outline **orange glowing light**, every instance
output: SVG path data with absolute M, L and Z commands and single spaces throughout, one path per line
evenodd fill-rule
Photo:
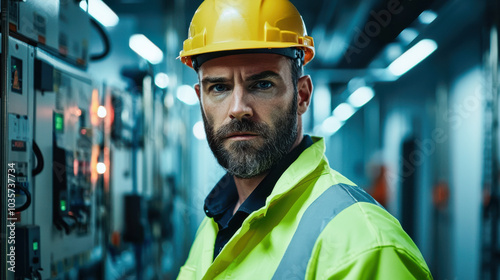
M 111 167 L 110 155 L 109 146 L 108 148 L 107 146 L 103 148 L 103 153 L 104 163 L 107 168 L 108 171 L 112 166 Z M 103 173 L 104 184 L 104 188 L 107 194 L 108 191 L 109 193 L 109 181 L 110 173 L 109 171 L 104 174 Z
M 99 125 L 98 108 L 99 110 L 99 94 L 97 89 L 93 89 L 92 94 L 91 104 L 90 113 L 90 117 L 92 125 L 95 126 Z
M 98 177 L 97 169 L 98 159 L 100 152 L 100 150 L 99 145 L 93 145 L 92 150 L 90 166 L 91 170 L 91 181 L 93 185 L 94 188 L 97 181 Z
M 79 163 L 78 159 L 75 158 L 73 161 L 73 168 L 74 176 L 77 176 L 78 174 L 79 167 Z
M 110 127 L 114 120 L 114 109 L 112 105 L 111 95 L 109 93 L 106 97 L 106 102 L 105 100 L 106 105 L 106 109 L 108 114 L 108 120 L 105 125 L 107 126 L 109 132 Z

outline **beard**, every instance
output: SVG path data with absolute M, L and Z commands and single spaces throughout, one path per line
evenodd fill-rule
M 213 120 L 205 115 L 201 109 L 208 143 L 219 164 L 230 174 L 236 177 L 245 179 L 254 177 L 263 174 L 268 171 L 280 161 L 291 149 L 297 137 L 298 132 L 297 125 L 297 93 L 295 93 L 292 103 L 285 112 L 276 113 L 272 115 L 272 126 L 262 122 L 256 122 L 250 119 L 244 118 L 241 121 L 235 118 L 214 132 Z M 250 132 L 258 134 L 263 140 L 263 144 L 258 145 L 259 136 L 255 139 L 231 142 L 227 149 L 224 145 L 227 135 L 236 132 Z

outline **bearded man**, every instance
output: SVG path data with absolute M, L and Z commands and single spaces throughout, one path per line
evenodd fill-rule
M 227 172 L 206 198 L 204 207 L 206 216 L 200 226 L 186 263 L 181 269 L 178 279 L 428 279 L 432 277 L 422 255 L 396 219 L 360 188 L 330 167 L 324 153 L 325 148 L 323 139 L 303 134 L 302 117 L 309 107 L 313 88 L 311 77 L 302 74 L 303 66 L 314 57 L 314 40 L 307 35 L 301 16 L 289 0 L 204 0 L 192 19 L 188 37 L 180 56 L 182 62 L 196 70 L 200 83 L 194 86 L 198 96 L 209 145 L 219 163 Z

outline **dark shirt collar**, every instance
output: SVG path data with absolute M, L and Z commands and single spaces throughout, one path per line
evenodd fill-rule
M 237 212 L 244 211 L 247 215 L 264 206 L 267 198 L 271 193 L 276 183 L 284 172 L 299 156 L 303 151 L 314 143 L 309 135 L 304 135 L 303 140 L 274 167 L 270 171 L 267 175 L 239 208 Z M 233 176 L 226 173 L 216 185 L 206 198 L 204 207 L 207 217 L 213 217 L 220 227 L 225 227 L 232 216 L 233 210 L 238 199 L 238 195 Z

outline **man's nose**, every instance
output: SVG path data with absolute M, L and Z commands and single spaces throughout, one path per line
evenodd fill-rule
M 251 118 L 253 115 L 253 110 L 249 102 L 249 96 L 245 91 L 243 87 L 238 86 L 234 88 L 231 97 L 231 102 L 229 114 L 230 118 L 233 119 L 235 118 L 241 121 L 244 118 Z

